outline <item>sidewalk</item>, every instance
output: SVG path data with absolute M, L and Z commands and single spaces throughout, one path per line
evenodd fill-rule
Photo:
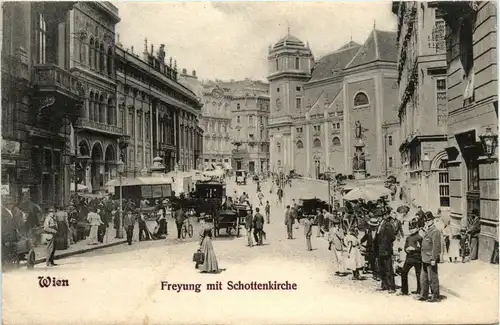
M 56 250 L 55 255 L 55 259 L 58 259 L 67 257 L 107 247 L 109 247 L 126 243 L 126 238 L 115 239 L 116 231 L 111 225 L 107 231 L 107 241 L 105 234 L 104 242 L 96 245 L 89 245 L 87 240 L 81 240 L 71 245 L 65 250 Z M 45 262 L 46 252 L 46 245 L 42 244 L 34 248 L 35 254 L 35 264 L 39 264 Z M 136 236 L 138 236 L 138 228 L 136 231 L 135 227 L 133 232 L 137 232 Z

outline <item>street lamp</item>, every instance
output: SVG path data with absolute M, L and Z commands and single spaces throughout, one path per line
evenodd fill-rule
M 122 191 L 122 175 L 124 171 L 124 163 L 121 158 L 120 158 L 116 165 L 117 165 L 117 171 L 119 179 L 119 214 L 118 218 L 119 218 L 118 226 L 116 230 L 116 238 L 123 238 L 123 212 Z
M 424 153 L 424 156 L 422 160 L 422 170 L 424 174 L 425 177 L 429 177 L 431 172 L 431 160 L 428 154 L 429 153 Z
M 495 152 L 498 142 L 498 135 L 493 134 L 490 127 L 487 127 L 485 133 L 479 136 L 484 152 L 488 157 L 489 158 L 495 154 Z

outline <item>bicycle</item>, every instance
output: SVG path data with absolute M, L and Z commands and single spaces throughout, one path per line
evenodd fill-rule
M 192 238 L 194 233 L 194 229 L 190 219 L 189 216 L 183 223 L 183 225 L 181 231 L 181 236 L 184 240 L 185 239 L 187 234 L 190 238 Z

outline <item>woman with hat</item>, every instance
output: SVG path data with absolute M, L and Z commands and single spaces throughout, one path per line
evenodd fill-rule
M 332 226 L 329 232 L 329 250 L 333 250 L 334 263 L 335 273 L 336 276 L 345 276 L 344 259 L 344 252 L 345 248 L 344 243 L 344 232 L 340 224 L 340 220 L 335 218 L 332 222 Z
M 200 251 L 203 253 L 204 257 L 203 263 L 197 264 L 197 268 L 203 273 L 218 273 L 219 271 L 217 259 L 214 250 L 212 242 L 213 231 L 212 227 L 206 224 L 205 224 L 204 219 L 201 223 L 202 228 L 200 234 L 201 241 L 200 244 Z
M 91 226 L 88 240 L 88 244 L 93 245 L 94 245 L 98 244 L 97 235 L 98 227 L 103 223 L 101 220 L 100 215 L 96 212 L 97 208 L 93 207 L 92 207 L 89 213 L 88 212 L 87 220 Z

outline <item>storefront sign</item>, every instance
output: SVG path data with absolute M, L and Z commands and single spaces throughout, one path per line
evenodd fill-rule
M 18 155 L 20 154 L 20 150 L 21 144 L 20 142 L 8 140 L 3 140 L 2 138 L 2 155 Z

